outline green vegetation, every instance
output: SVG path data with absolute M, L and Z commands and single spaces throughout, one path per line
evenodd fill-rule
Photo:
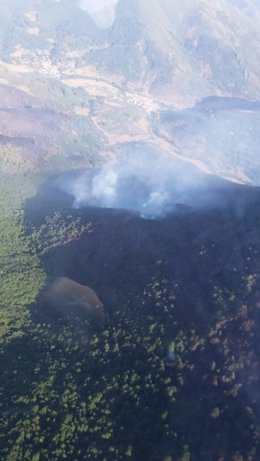
M 32 167 L 31 163 L 24 158 L 23 152 L 21 148 L 14 148 L 13 146 L 6 144 L 8 145 L 0 145 L 0 171 L 7 174 L 16 171 L 21 173 L 30 171 Z
M 34 302 L 45 282 L 46 275 L 41 263 L 39 256 L 50 250 L 70 242 L 86 232 L 91 232 L 91 224 L 81 224 L 80 218 L 74 217 L 69 213 L 54 213 L 46 218 L 45 222 L 37 230 L 32 226 L 25 226 L 23 206 L 26 200 L 35 194 L 40 184 L 40 177 L 36 175 L 21 174 L 9 175 L 0 174 L 0 195 L 1 199 L 0 212 L 0 234 L 1 238 L 0 253 L 0 272 L 1 276 L 0 299 L 0 342 L 10 341 L 13 337 L 23 334 L 23 328 L 30 323 L 30 313 L 28 306 Z
M 82 224 L 80 218 L 67 213 L 55 212 L 51 215 L 46 217 L 45 222 L 38 228 L 31 226 L 29 239 L 31 252 L 38 255 L 42 255 L 54 248 L 65 245 L 78 238 L 84 233 L 92 231 L 91 223 Z
M 16 248 L 23 242 L 26 258 L 24 265 L 19 263 L 26 287 L 27 273 L 24 269 L 26 263 L 38 279 L 31 292 L 31 302 L 44 278 L 43 269 L 61 274 L 67 260 L 70 273 L 78 280 L 87 276 L 104 284 L 99 293 L 110 313 L 111 327 L 104 330 L 78 318 L 54 315 L 43 305 L 35 303 L 28 309 L 25 304 L 12 308 L 14 325 L 18 325 L 17 330 L 1 347 L 2 374 L 0 382 L 1 414 L 0 456 L 4 461 L 37 460 L 63 461 L 108 460 L 190 461 L 194 459 L 218 461 L 224 460 L 245 461 L 258 459 L 260 429 L 258 415 L 258 400 L 254 391 L 259 388 L 258 353 L 260 316 L 258 303 L 259 281 L 257 262 L 260 248 L 258 239 L 259 221 L 257 209 L 251 206 L 242 217 L 235 217 L 225 211 L 176 216 L 163 222 L 147 221 L 91 212 L 54 211 L 47 212 L 42 203 L 42 210 L 35 205 L 36 222 L 32 224 L 27 215 L 15 212 L 24 199 L 34 194 L 38 179 L 16 178 L 5 183 L 5 190 L 12 191 L 11 184 L 16 183 L 16 197 L 5 201 L 13 204 L 12 220 L 7 221 L 12 229 L 14 254 L 21 255 Z M 136 277 L 137 267 L 144 276 Z M 23 193 L 18 191 L 21 180 Z M 9 286 L 9 297 L 14 293 Z M 127 267 L 122 266 L 127 258 Z
M 6 176 L 2 174 L 0 180 L 0 194 L 1 198 L 0 213 L 0 234 L 1 238 L 0 253 L 0 269 L 1 277 L 0 300 L 0 327 L 1 341 L 9 340 L 16 335 L 21 335 L 23 326 L 29 321 L 29 316 L 28 305 L 33 302 L 44 283 L 45 276 L 38 258 L 30 254 L 29 239 L 25 237 L 22 221 L 23 217 L 22 206 L 25 199 L 35 193 L 38 183 L 38 178 L 34 178 L 20 175 Z
M 64 318 L 56 319 L 55 323 L 41 321 L 5 349 L 1 391 L 4 396 L 1 407 L 1 414 L 3 431 L 0 440 L 2 458 L 8 461 L 40 459 L 58 461 L 63 459 L 96 460 L 104 459 L 111 460 L 139 459 L 188 461 L 194 451 L 187 440 L 198 440 L 201 459 L 221 460 L 224 453 L 227 459 L 245 460 L 254 459 L 257 444 L 256 419 L 253 408 L 249 406 L 241 407 L 239 393 L 245 383 L 240 378 L 247 368 L 246 349 L 243 357 L 234 356 L 237 347 L 226 328 L 228 322 L 233 329 L 236 321 L 243 328 L 245 312 L 239 312 L 231 319 L 221 314 L 208 330 L 207 335 L 198 333 L 198 327 L 181 330 L 172 300 L 178 292 L 170 293 L 165 280 L 151 282 L 145 291 L 142 307 L 133 312 L 132 306 L 122 305 L 114 310 L 113 319 L 116 329 L 116 340 L 111 330 L 90 332 L 90 326 L 76 318 L 68 323 Z M 240 427 L 229 427 L 229 417 L 244 423 L 241 429 L 241 440 L 230 440 Z M 167 361 L 167 351 L 173 344 L 177 359 L 172 363 Z M 249 434 L 252 444 L 247 443 Z M 248 426 L 248 434 L 243 432 Z
M 163 406 L 174 397 L 169 398 L 169 390 L 175 391 L 163 361 L 141 345 L 141 340 L 133 350 L 130 344 L 116 352 L 114 343 L 108 330 L 87 338 L 82 332 L 82 321 L 75 319 L 74 324 L 66 327 L 62 326 L 62 321 L 56 325 L 56 332 L 52 331 L 50 325 L 38 325 L 35 331 L 28 337 L 23 339 L 21 360 L 23 364 L 19 371 L 23 382 L 30 380 L 30 395 L 18 385 L 12 389 L 12 395 L 16 391 L 13 401 L 12 430 L 8 413 L 8 407 L 2 406 L 2 415 L 5 420 L 5 433 L 9 435 L 9 442 L 5 446 L 3 453 L 7 459 L 30 459 L 37 454 L 47 460 L 74 459 L 126 459 L 138 456 L 135 446 L 143 437 L 144 441 L 159 429 L 162 433 L 169 425 L 169 414 L 157 415 L 158 406 Z M 4 381 L 8 381 L 12 374 L 14 363 L 5 369 Z M 118 332 L 118 341 L 124 341 L 123 332 Z M 31 373 L 34 369 L 34 379 L 29 378 L 28 367 Z M 174 434 L 168 429 L 168 443 Z M 148 454 L 155 448 L 152 442 Z M 146 368 L 143 361 L 148 361 Z M 24 416 L 20 416 L 21 409 Z M 79 339 L 79 330 L 82 334 Z M 26 359 L 29 353 L 30 360 Z
M 50 181 L 42 188 L 46 175 L 98 165 L 102 154 L 117 155 L 120 142 L 128 139 L 159 143 L 165 136 L 181 152 L 208 163 L 211 171 L 219 171 L 230 162 L 230 172 L 240 178 L 245 174 L 257 181 L 256 144 L 257 111 L 233 110 L 235 131 L 230 111 L 199 107 L 192 110 L 156 115 L 161 101 L 176 107 L 187 107 L 211 93 L 252 97 L 256 94 L 258 75 L 254 53 L 248 53 L 247 42 L 255 15 L 246 17 L 244 40 L 237 25 L 242 12 L 230 6 L 234 21 L 208 6 L 193 16 L 193 1 L 186 2 L 177 16 L 170 2 L 153 1 L 148 13 L 144 2 L 119 2 L 117 20 L 110 30 L 98 29 L 90 17 L 70 0 L 14 0 L 0 3 L 0 42 L 2 107 L 1 116 L 0 179 L 0 461 L 258 461 L 260 457 L 259 346 L 260 342 L 259 265 L 260 243 L 260 209 L 258 192 L 230 188 L 224 208 L 190 212 L 180 205 L 175 215 L 160 221 L 139 219 L 133 215 L 104 210 L 70 210 L 63 195 L 56 197 Z M 67 276 L 93 287 L 104 304 L 110 323 L 105 329 L 76 316 L 58 313 L 39 296 L 48 276 Z M 221 140 L 217 140 L 215 156 L 210 134 L 205 138 L 205 125 L 208 133 L 228 131 L 228 143 L 221 159 Z M 245 95 L 245 49 L 247 54 L 252 84 Z M 239 139 L 236 120 L 247 135 L 238 150 L 232 140 Z M 149 131 L 151 110 L 155 121 L 157 139 Z M 241 45 L 235 54 L 229 38 Z M 206 33 L 199 37 L 202 19 Z M 181 31 L 181 40 L 176 41 L 175 30 Z M 204 138 L 209 144 L 203 157 Z M 240 171 L 236 164 L 240 156 L 242 160 Z M 214 40 L 210 32 L 215 21 Z M 247 145 L 247 163 L 244 154 Z

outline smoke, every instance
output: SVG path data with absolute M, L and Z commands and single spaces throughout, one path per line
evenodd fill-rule
M 210 190 L 211 176 L 203 174 L 195 167 L 189 163 L 176 160 L 171 156 L 157 150 L 148 145 L 136 143 L 131 143 L 124 146 L 122 151 L 118 157 L 118 161 L 105 164 L 101 170 L 88 170 L 76 178 L 63 180 L 59 186 L 73 197 L 75 208 L 86 206 L 123 210 L 127 210 L 138 214 L 144 218 L 161 218 L 182 206 L 200 207 L 208 205 L 217 200 L 214 191 Z
M 79 0 L 79 4 L 80 8 L 88 13 L 96 23 L 98 27 L 103 28 L 111 27 L 115 20 L 116 14 L 116 6 L 119 0 Z

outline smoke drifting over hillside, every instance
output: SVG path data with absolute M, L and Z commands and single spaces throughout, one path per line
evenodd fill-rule
M 90 15 L 99 27 L 104 28 L 111 26 L 115 20 L 116 12 L 115 13 L 116 6 L 119 0 L 79 0 L 79 6 L 84 10 Z
M 188 163 L 177 160 L 148 146 L 136 144 L 125 147 L 117 163 L 108 163 L 101 170 L 89 171 L 76 178 L 68 180 L 62 183 L 61 187 L 74 196 L 74 207 L 89 206 L 132 211 L 145 218 L 160 218 L 175 210 L 176 206 L 183 205 L 194 207 L 206 206 L 218 199 L 209 187 L 213 177 L 201 173 L 196 167 Z

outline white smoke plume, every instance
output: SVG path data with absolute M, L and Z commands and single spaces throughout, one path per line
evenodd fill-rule
M 117 162 L 109 162 L 100 170 L 88 170 L 76 178 L 64 180 L 60 187 L 74 197 L 74 207 L 87 206 L 131 211 L 145 218 L 160 218 L 182 206 L 201 207 L 210 204 L 215 200 L 214 193 L 209 187 L 212 181 L 211 176 L 203 174 L 195 167 L 187 162 L 176 160 L 172 157 L 144 144 L 130 144 L 125 146 Z

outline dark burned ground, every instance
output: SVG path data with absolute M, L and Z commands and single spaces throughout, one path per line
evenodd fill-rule
M 259 143 L 260 101 L 250 101 L 237 98 L 225 97 L 209 97 L 204 99 L 191 108 L 178 111 L 167 110 L 160 112 L 154 124 L 155 133 L 173 144 L 184 156 L 202 161 L 205 166 L 212 172 L 221 172 L 222 176 L 250 182 L 259 185 L 259 152 L 258 147 Z
M 42 106 L 38 98 L 35 97 L 30 94 L 23 91 L 14 87 L 7 85 L 0 84 L 0 108 L 3 109 L 7 108 L 20 109 L 26 107 L 38 107 Z
M 50 146 L 53 140 L 61 138 L 62 134 L 62 128 L 67 118 L 66 116 L 46 108 L 22 107 L 24 108 L 8 108 L 0 109 L 0 145 L 6 145 L 21 148 L 25 158 L 29 156 L 35 161 L 37 165 L 40 164 L 43 152 L 47 153 L 47 150 Z
M 137 300 L 151 278 L 164 277 L 173 283 L 182 283 L 184 289 L 181 292 L 184 317 L 186 310 L 196 310 L 194 299 L 205 298 L 205 308 L 207 309 L 207 293 L 212 290 L 215 284 L 228 286 L 230 291 L 239 289 L 241 276 L 245 277 L 258 272 L 260 189 L 230 185 L 222 193 L 223 200 L 222 205 L 195 211 L 191 208 L 179 205 L 176 212 L 163 219 L 143 219 L 134 214 L 110 209 L 82 208 L 78 210 L 72 210 L 72 201 L 70 197 L 56 188 L 56 183 L 49 182 L 43 186 L 38 195 L 27 204 L 26 213 L 28 221 L 40 225 L 46 216 L 64 208 L 80 217 L 83 223 L 92 223 L 92 232 L 85 234 L 81 238 L 47 253 L 42 261 L 48 274 L 54 276 L 65 275 L 92 286 L 109 303 L 117 301 Z
M 0 85 L 0 144 L 4 144 L 9 143 L 19 147 L 28 148 L 32 147 L 32 144 L 38 141 L 38 145 L 42 145 L 46 144 L 48 137 L 54 137 L 59 135 L 60 127 L 65 120 L 65 116 L 47 108 L 43 101 L 25 92 L 7 85 Z
M 80 348 L 73 351 L 73 342 L 78 348 L 76 323 L 73 335 L 58 326 L 52 325 L 50 347 L 55 345 L 56 353 L 51 359 L 45 342 L 45 368 L 52 359 L 52 370 L 58 370 L 62 360 L 64 369 L 59 370 L 52 391 L 57 398 L 69 389 L 72 381 L 77 383 L 77 404 L 75 408 L 49 402 L 49 419 L 44 422 L 43 431 L 46 437 L 42 450 L 52 454 L 51 459 L 63 459 L 56 454 L 59 447 L 59 438 L 53 439 L 53 433 L 63 433 L 62 418 L 71 418 L 76 429 L 64 445 L 68 459 L 149 460 L 198 461 L 259 460 L 260 403 L 259 390 L 260 320 L 259 284 L 260 221 L 260 190 L 231 185 L 225 192 L 226 202 L 224 207 L 197 211 L 179 206 L 178 211 L 162 220 L 145 220 L 128 213 L 111 210 L 92 209 L 70 210 L 70 197 L 60 193 L 49 182 L 26 207 L 26 219 L 39 227 L 46 215 L 65 208 L 84 222 L 92 222 L 92 232 L 83 235 L 77 240 L 48 252 L 41 259 L 48 276 L 67 276 L 96 290 L 109 311 L 116 334 L 109 330 L 104 341 L 102 331 L 96 334 L 92 343 L 84 343 L 79 321 Z M 34 313 L 35 323 L 42 324 L 42 313 L 37 315 L 45 306 L 38 306 Z M 39 325 L 37 337 L 46 339 L 47 332 Z M 174 362 L 167 362 L 168 350 L 174 350 Z M 79 405 L 85 405 L 85 410 L 79 413 Z M 55 423 L 54 412 L 60 415 Z M 58 375 L 65 377 L 62 385 Z

